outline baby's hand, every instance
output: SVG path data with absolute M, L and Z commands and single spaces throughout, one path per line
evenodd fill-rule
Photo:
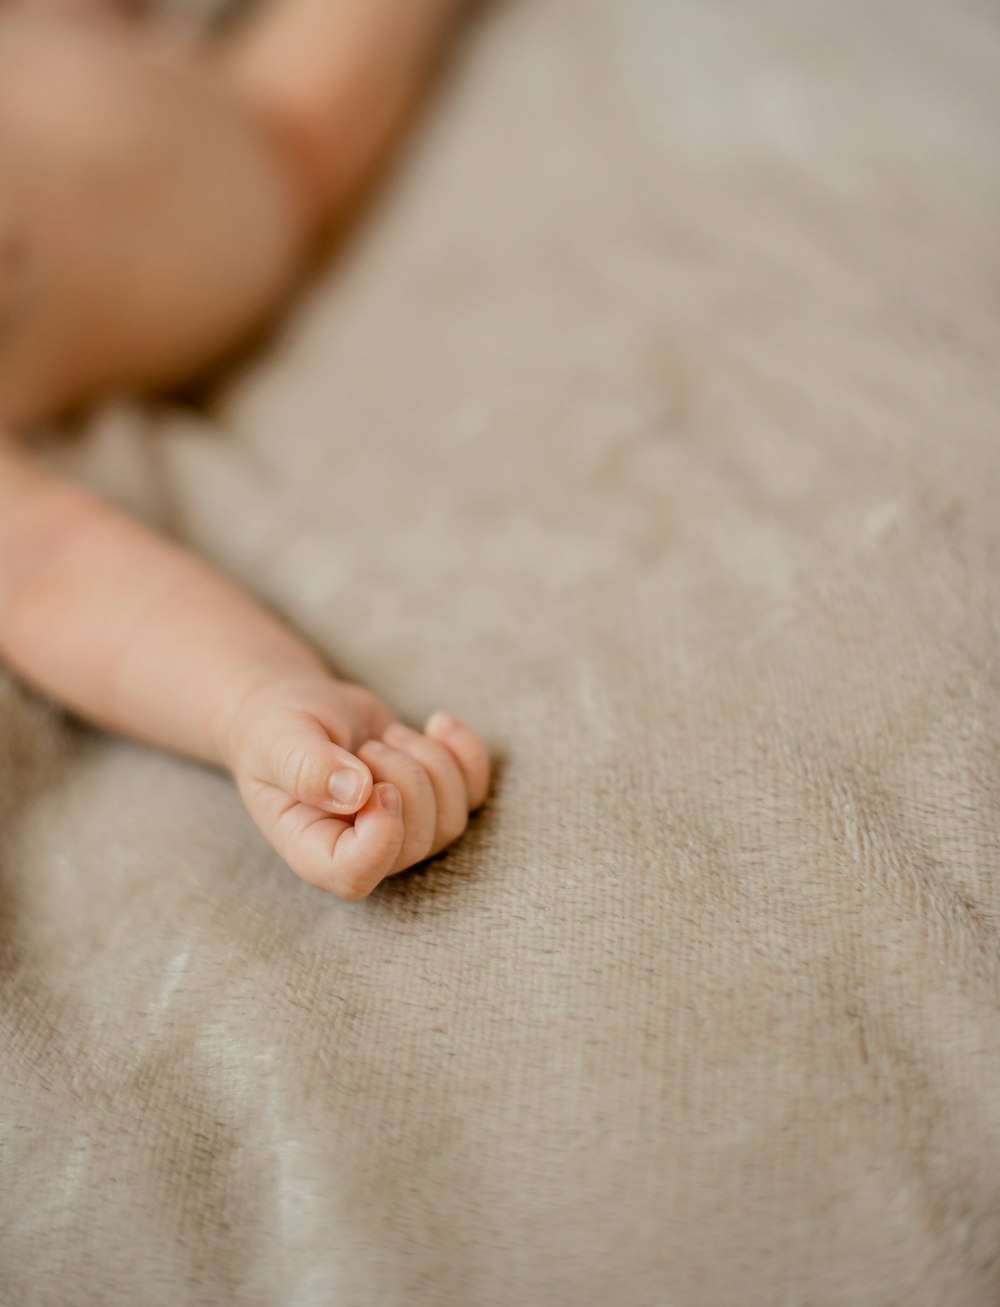
M 491 765 L 484 745 L 472 731 L 446 713 L 432 715 L 422 733 L 403 726 L 375 696 L 360 688 L 320 674 L 270 683 L 244 700 L 227 733 L 226 758 L 248 810 L 260 830 L 297 875 L 309 883 L 346 899 L 362 899 L 383 879 L 440 852 L 466 829 L 469 813 L 483 803 L 487 790 Z

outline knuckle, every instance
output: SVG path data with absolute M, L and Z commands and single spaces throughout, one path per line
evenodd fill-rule
M 435 847 L 435 832 L 433 824 L 429 827 L 424 826 L 406 835 L 398 858 L 399 863 L 408 867 L 418 864 L 431 856 Z
M 468 816 L 456 814 L 442 823 L 438 833 L 438 845 L 442 848 L 456 841 L 466 831 L 468 824 Z
M 330 890 L 329 879 L 322 868 L 318 867 L 313 859 L 291 856 L 286 852 L 285 858 L 292 871 L 305 883 L 317 889 Z
M 488 755 L 483 751 L 476 759 L 471 772 L 472 784 L 471 784 L 476 806 L 480 806 L 486 799 L 490 783 L 491 767 Z
M 363 733 L 358 724 L 352 718 L 350 714 L 342 712 L 333 712 L 324 718 L 324 728 L 332 740 L 341 747 L 352 751 L 362 741 Z
M 398 768 L 401 776 L 404 780 L 423 788 L 431 789 L 431 783 L 427 768 L 422 761 L 410 754 L 401 753 Z
M 343 872 L 336 873 L 327 880 L 328 887 L 338 897 L 347 901 L 358 901 L 367 896 L 373 886 L 370 879 L 356 871 L 347 873 Z
M 285 756 L 282 773 L 291 792 L 298 794 L 310 792 L 315 786 L 316 771 L 315 762 L 310 749 L 300 746 L 294 746 Z
M 436 741 L 426 738 L 421 743 L 421 750 L 428 767 L 438 771 L 448 771 L 456 766 L 452 756 L 445 746 Z
M 480 808 L 485 804 L 489 790 L 488 778 L 473 786 L 472 802 L 471 806 L 474 811 Z
M 362 687 L 352 685 L 346 688 L 345 695 L 349 713 L 357 733 L 365 738 L 377 733 L 383 722 L 389 715 L 377 696 Z

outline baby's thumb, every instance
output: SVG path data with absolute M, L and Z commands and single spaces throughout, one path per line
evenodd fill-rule
M 266 765 L 270 780 L 286 793 L 303 803 L 333 813 L 347 815 L 357 812 L 368 801 L 374 781 L 367 766 L 354 755 L 329 740 L 317 725 L 316 731 L 304 730 L 300 739 L 275 741 Z

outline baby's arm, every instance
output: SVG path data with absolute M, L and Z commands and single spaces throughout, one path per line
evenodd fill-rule
M 204 564 L 84 493 L 45 474 L 0 436 L 0 654 L 39 688 L 101 725 L 231 770 L 254 821 L 296 873 L 309 882 L 348 898 L 362 897 L 387 875 L 415 864 L 455 839 L 485 795 L 490 765 L 481 741 L 453 718 L 438 713 L 420 734 L 405 727 L 369 692 L 333 679 L 317 653 Z

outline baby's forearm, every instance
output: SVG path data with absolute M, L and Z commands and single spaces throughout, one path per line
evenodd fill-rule
M 322 672 L 322 659 L 303 642 L 201 562 L 88 495 L 45 474 L 4 445 L 0 437 L 0 655 L 34 685 L 95 722 L 213 764 L 225 764 L 226 726 L 255 685 L 272 678 Z
M 293 870 L 307 882 L 347 898 L 362 898 L 384 878 L 439 852 L 463 832 L 470 812 L 484 802 L 489 778 L 489 758 L 479 737 L 449 714 L 435 713 L 421 732 L 408 728 L 371 692 L 332 677 L 315 651 L 205 565 L 94 498 L 53 478 L 22 457 L 0 432 L 0 654 L 35 685 L 96 723 L 230 770 L 252 819 Z

